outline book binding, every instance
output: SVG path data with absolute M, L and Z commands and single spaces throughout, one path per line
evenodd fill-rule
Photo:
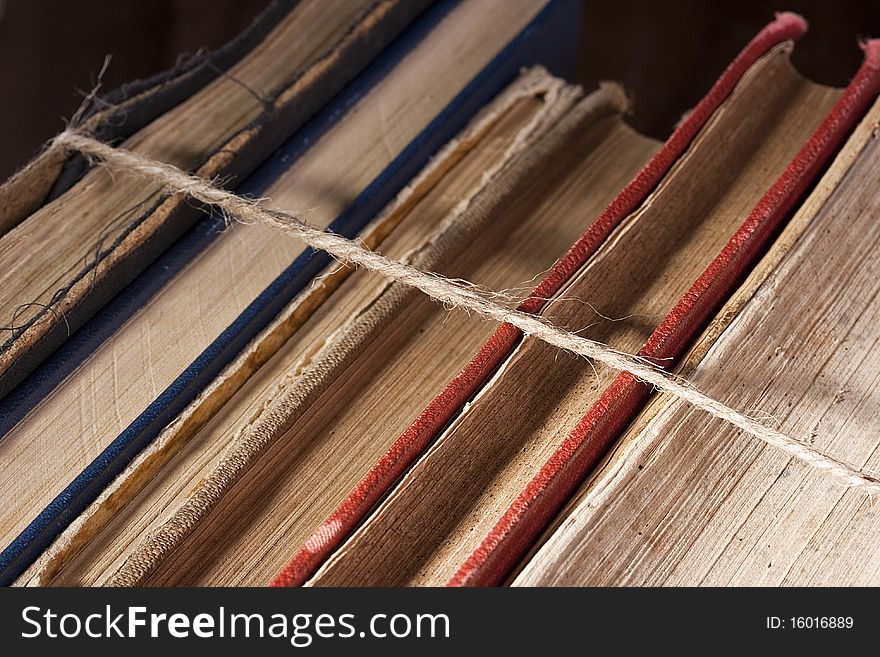
M 304 583 L 357 526 L 397 480 L 452 419 L 510 353 L 522 337 L 521 332 L 510 324 L 501 325 L 474 358 L 435 398 L 374 465 L 340 505 L 315 531 L 272 582 L 271 586 L 298 586 Z M 710 90 L 639 173 L 602 212 L 582 236 L 555 265 L 518 309 L 538 314 L 550 297 L 566 283 L 625 218 L 642 203 L 687 148 L 703 126 L 730 94 L 751 65 L 776 45 L 802 36 L 807 28 L 806 20 L 795 14 L 783 13 L 754 37 L 725 70 Z
M 717 256 L 690 287 L 651 335 L 638 354 L 665 368 L 673 366 L 755 263 L 790 212 L 843 142 L 880 90 L 880 39 L 863 43 L 865 59 L 857 74 L 822 122 Z M 477 548 L 447 583 L 451 586 L 489 586 L 503 583 L 590 470 L 594 468 L 616 438 L 646 404 L 653 388 L 627 373 L 621 373 L 570 433 L 562 444 L 525 488 Z

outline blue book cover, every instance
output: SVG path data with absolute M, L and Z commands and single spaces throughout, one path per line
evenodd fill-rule
M 7 585 L 20 575 L 46 548 L 156 436 L 160 433 L 313 278 L 332 262 L 325 253 L 306 249 L 139 415 L 0 553 L 0 583 Z M 540 63 L 558 76 L 571 78 L 576 64 L 580 23 L 580 3 L 576 0 L 553 0 L 447 105 L 329 226 L 329 230 L 353 238 L 397 194 L 442 146 L 465 126 L 471 117 L 526 66 Z M 220 233 L 225 226 L 223 216 L 213 215 L 204 219 L 103 309 L 25 381 L 0 402 L 0 437 L 5 433 L 127 319 L 142 306 Z M 258 196 L 368 92 L 458 4 L 457 0 L 438 1 L 414 23 L 342 93 L 267 160 L 237 189 L 240 194 Z

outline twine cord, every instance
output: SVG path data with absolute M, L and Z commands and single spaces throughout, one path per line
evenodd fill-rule
M 322 250 L 341 261 L 358 266 L 417 289 L 447 307 L 461 309 L 501 323 L 509 323 L 527 335 L 584 358 L 593 359 L 615 370 L 627 372 L 659 390 L 670 394 L 817 469 L 826 471 L 844 485 L 856 488 L 870 495 L 880 493 L 880 480 L 856 469 L 797 439 L 767 426 L 702 393 L 693 386 L 644 359 L 618 351 L 607 345 L 560 329 L 542 317 L 506 307 L 493 300 L 491 292 L 404 264 L 367 249 L 354 241 L 308 224 L 294 215 L 266 207 L 260 199 L 248 199 L 218 188 L 204 179 L 190 175 L 174 166 L 152 160 L 123 149 L 116 148 L 73 130 L 67 130 L 56 137 L 52 146 L 78 152 L 108 167 L 145 176 L 162 184 L 169 193 L 185 195 L 221 210 L 228 218 L 247 223 L 259 222 L 297 237 L 313 248 Z

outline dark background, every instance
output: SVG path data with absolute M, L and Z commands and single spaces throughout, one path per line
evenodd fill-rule
M 102 81 L 106 91 L 133 79 L 142 78 L 172 67 L 180 55 L 218 47 L 238 33 L 269 3 L 264 0 L 0 0 L 0 168 L 0 181 L 6 178 L 36 153 L 44 142 L 64 127 L 62 117 L 70 117 L 92 86 L 107 54 L 114 55 Z M 862 61 L 857 39 L 880 34 L 880 0 L 584 0 L 583 47 L 579 79 L 589 91 L 601 80 L 620 80 L 635 100 L 635 113 L 629 121 L 643 132 L 664 139 L 683 112 L 697 102 L 740 48 L 780 9 L 795 11 L 806 17 L 812 27 L 795 50 L 794 61 L 800 72 L 821 83 L 844 86 Z

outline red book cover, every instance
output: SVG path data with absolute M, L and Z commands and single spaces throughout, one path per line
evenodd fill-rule
M 820 128 L 723 251 L 660 326 L 640 354 L 660 358 L 681 351 L 732 286 L 861 113 L 876 88 L 877 71 L 866 72 L 867 62 Z M 631 420 L 651 391 L 623 374 L 596 404 L 453 579 L 454 585 L 490 585 L 501 581 L 618 432 Z M 270 585 L 295 587 L 305 582 L 346 537 L 482 385 L 522 338 L 521 332 L 510 324 L 501 325 L 470 363 L 437 396 L 370 469 L 341 505 L 322 523 Z M 796 14 L 782 13 L 751 40 L 647 164 L 615 198 L 557 263 L 519 308 L 524 311 L 538 314 L 547 302 L 599 248 L 619 223 L 640 205 L 689 146 L 693 139 L 731 92 L 750 66 L 780 42 L 799 38 L 806 30 L 806 22 Z
M 880 91 L 880 39 L 864 42 L 865 59 L 858 72 L 826 117 L 722 250 L 680 299 L 637 353 L 665 368 L 674 365 L 754 264 L 776 231 Z M 620 433 L 646 404 L 653 387 L 626 373 L 621 373 L 580 421 L 448 583 L 452 586 L 488 586 L 502 583 L 587 474 L 593 469 Z

